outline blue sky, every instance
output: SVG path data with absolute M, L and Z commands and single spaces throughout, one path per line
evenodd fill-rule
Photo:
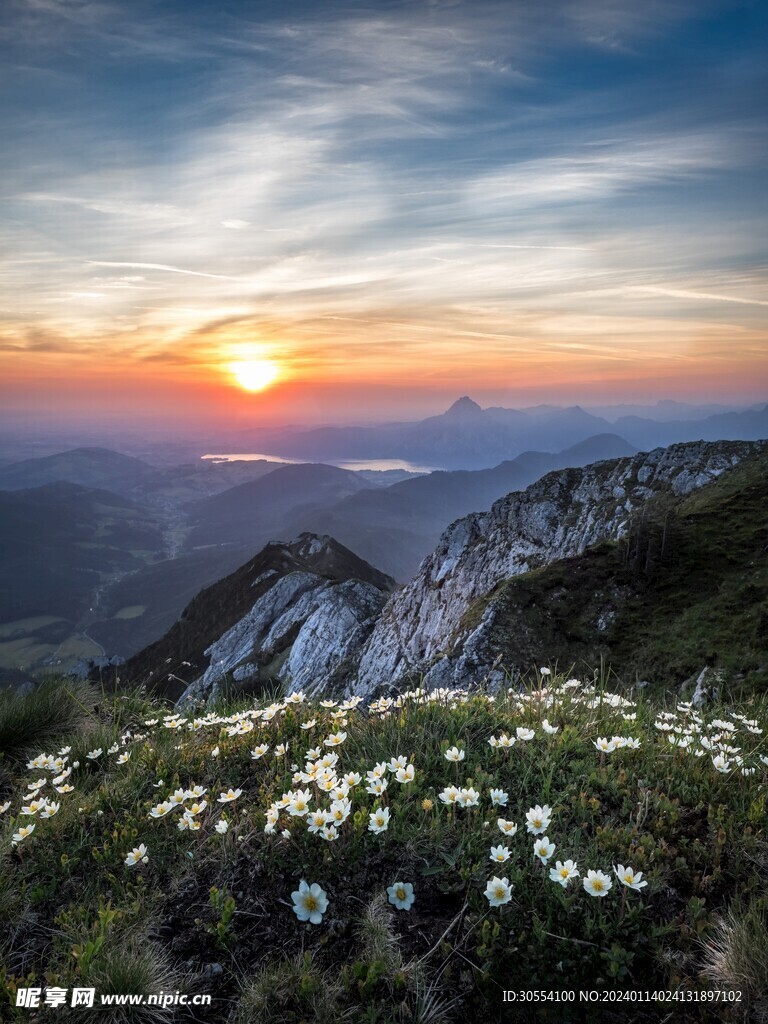
M 271 359 L 281 368 L 281 383 L 260 407 L 319 419 L 344 405 L 353 417 L 380 400 L 429 411 L 464 390 L 491 401 L 673 397 L 765 398 L 768 361 L 766 322 L 766 4 L 594 0 L 566 3 L 230 3 L 9 0 L 2 13 L 0 345 L 1 370 L 20 409 L 68 402 L 113 389 L 117 402 L 148 410 L 169 381 L 177 383 L 179 406 L 194 396 L 220 408 L 232 359 Z

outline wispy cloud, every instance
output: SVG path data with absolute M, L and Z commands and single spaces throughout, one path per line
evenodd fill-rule
M 768 301 L 704 292 L 655 286 L 635 286 L 635 291 L 648 294 L 653 294 L 683 299 L 692 299 L 719 302 L 733 303 L 758 306 L 768 306 Z
M 225 275 L 215 274 L 197 271 L 161 264 L 136 262 L 88 260 L 87 264 L 95 266 L 120 267 L 155 270 L 198 277 L 202 277 L 221 280 L 232 280 Z
M 302 373 L 407 375 L 472 372 L 515 375 L 516 368 L 577 366 L 679 361 L 730 344 L 746 365 L 760 337 L 765 280 L 757 190 L 767 135 L 748 72 L 726 77 L 725 63 L 740 54 L 714 52 L 706 32 L 697 45 L 698 24 L 725 9 L 714 0 L 544 2 L 535 6 L 490 0 L 469 4 L 339 4 L 334 7 L 189 3 L 182 14 L 170 7 L 110 0 L 16 0 L 1 38 L 17 66 L 46 62 L 59 77 L 36 79 L 33 101 L 10 73 L 3 155 L 0 244 L 11 258 L 0 265 L 0 301 L 9 345 L 39 329 L 72 355 L 101 351 L 149 363 L 212 366 L 246 338 L 269 344 Z

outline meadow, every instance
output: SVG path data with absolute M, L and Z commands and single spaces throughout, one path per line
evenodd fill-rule
M 762 694 L 737 704 L 723 699 L 698 709 L 683 701 L 612 692 L 610 678 L 572 679 L 541 669 L 525 689 L 499 693 L 415 690 L 375 700 L 243 699 L 180 714 L 142 694 L 106 695 L 83 683 L 50 681 L 29 697 L 0 696 L 0 1016 L 10 1021 L 47 1020 L 14 1005 L 19 986 L 93 986 L 99 994 L 171 991 L 212 994 L 211 1009 L 188 1018 L 159 1007 L 112 1008 L 109 1020 L 311 1021 L 381 1024 L 532 1020 L 756 1020 L 768 1019 L 768 849 L 765 836 L 768 714 Z M 559 992 L 558 1002 L 504 1002 L 504 992 Z M 579 990 L 597 992 L 608 1001 L 588 1008 L 577 1002 Z M 663 993 L 647 1002 L 620 1003 L 638 991 Z M 82 1018 L 82 1011 L 60 1007 L 57 1019 Z

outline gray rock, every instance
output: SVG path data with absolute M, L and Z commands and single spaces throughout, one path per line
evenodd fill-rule
M 359 654 L 386 599 L 386 594 L 371 584 L 357 579 L 336 583 L 317 574 L 296 571 L 282 577 L 256 601 L 248 614 L 239 620 L 205 651 L 211 662 L 205 672 L 188 686 L 176 706 L 184 707 L 201 700 L 213 701 L 219 696 L 228 677 L 243 682 L 263 675 L 281 684 L 290 692 L 301 690 L 312 693 L 329 686 L 348 662 Z
M 492 591 L 503 580 L 557 560 L 580 554 L 587 548 L 605 540 L 618 540 L 626 534 L 629 516 L 653 495 L 662 492 L 684 495 L 710 482 L 765 442 L 694 442 L 620 459 L 550 473 L 522 492 L 514 492 L 496 502 L 489 511 L 466 516 L 450 526 L 411 582 L 391 597 L 364 648 L 350 691 L 368 698 L 383 686 L 421 679 L 429 686 L 466 685 L 480 681 L 488 672 L 493 658 L 487 644 L 494 613 Z M 486 602 L 479 625 L 467 626 L 467 612 Z

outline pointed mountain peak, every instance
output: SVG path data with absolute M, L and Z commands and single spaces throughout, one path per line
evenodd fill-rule
M 449 409 L 444 413 L 444 417 L 454 419 L 477 419 L 483 416 L 483 410 L 477 403 L 467 396 L 463 396 L 453 403 Z

